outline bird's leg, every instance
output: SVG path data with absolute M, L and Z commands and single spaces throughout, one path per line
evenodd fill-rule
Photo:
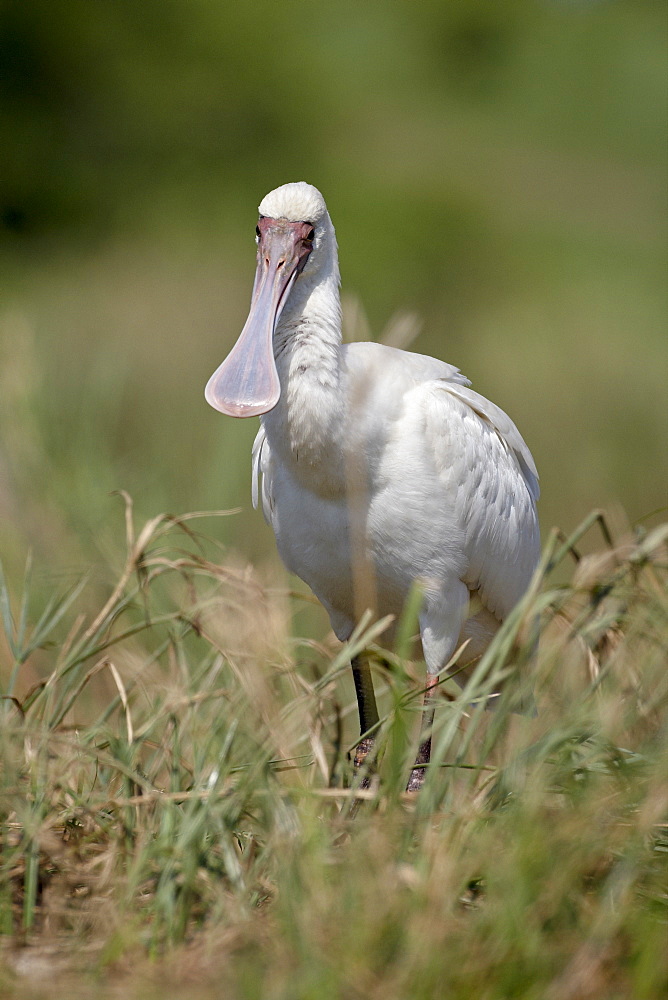
M 421 788 L 424 781 L 426 769 L 430 762 L 431 748 L 431 737 L 434 719 L 434 709 L 432 699 L 438 680 L 438 676 L 427 674 L 422 720 L 420 730 L 420 743 L 416 759 L 407 784 L 407 792 L 417 791 Z
M 355 750 L 354 765 L 355 776 L 359 774 L 365 767 L 367 758 L 375 745 L 375 735 L 364 736 L 371 729 L 378 724 L 379 719 L 370 667 L 367 658 L 360 656 L 354 656 L 351 661 L 359 712 L 361 739 Z M 360 783 L 360 788 L 368 788 L 370 784 L 370 777 L 367 770 Z

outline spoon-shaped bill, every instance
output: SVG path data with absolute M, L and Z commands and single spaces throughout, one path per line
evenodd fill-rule
M 211 406 L 225 414 L 237 417 L 249 417 L 266 413 L 276 405 L 280 396 L 280 384 L 273 353 L 273 334 L 291 287 L 301 270 L 311 249 L 311 243 L 303 239 L 304 224 L 262 219 L 257 268 L 250 314 L 239 338 L 228 356 L 209 379 L 205 391 L 205 398 Z

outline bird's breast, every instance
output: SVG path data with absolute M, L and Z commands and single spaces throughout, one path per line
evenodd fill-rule
M 277 452 L 271 444 L 271 459 L 264 467 L 270 501 L 270 517 L 281 557 L 288 568 L 306 582 L 324 605 L 333 623 L 346 622 L 346 627 L 336 628 L 340 638 L 368 606 L 379 614 L 398 614 L 416 576 L 427 581 L 447 578 L 464 570 L 456 554 L 462 551 L 461 533 L 435 482 L 426 473 L 418 445 L 400 438 L 384 451 L 371 442 L 359 444 L 359 436 L 351 435 L 344 447 L 324 448 L 321 461 L 310 463 L 282 445 Z

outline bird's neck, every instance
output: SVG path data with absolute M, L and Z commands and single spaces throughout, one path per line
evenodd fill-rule
M 315 465 L 327 459 L 327 454 L 335 436 L 343 403 L 340 389 L 341 371 L 341 311 L 339 289 L 338 267 L 334 266 L 325 277 L 315 283 L 299 278 L 293 288 L 274 335 L 274 353 L 281 386 L 281 395 L 278 404 L 261 419 L 273 448 L 281 452 L 285 460 Z

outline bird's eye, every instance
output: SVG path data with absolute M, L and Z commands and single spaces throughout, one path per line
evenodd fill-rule
M 309 242 L 313 242 L 315 235 L 314 228 L 311 228 L 307 234 L 305 239 Z
M 256 227 L 256 242 L 259 242 L 261 236 L 261 232 L 258 224 Z

